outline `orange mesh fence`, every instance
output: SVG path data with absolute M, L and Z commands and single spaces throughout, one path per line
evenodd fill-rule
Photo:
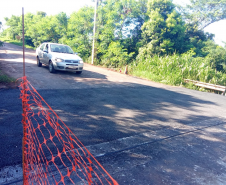
M 24 127 L 23 154 L 24 184 L 42 184 L 44 185 L 63 184 L 67 185 L 72 184 L 107 184 L 116 185 L 118 184 L 108 173 L 94 157 L 79 140 L 58 116 L 39 94 L 26 78 L 26 75 L 22 80 L 20 87 L 21 93 L 21 98 L 23 102 L 23 118 L 22 122 Z

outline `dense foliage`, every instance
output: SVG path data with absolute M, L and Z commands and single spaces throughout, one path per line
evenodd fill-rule
M 192 24 L 194 25 L 192 26 L 196 26 L 200 29 L 203 29 L 214 22 L 222 20 L 226 18 L 226 0 L 190 0 L 190 3 L 184 8 L 185 7 L 180 7 L 182 10 L 182 14 L 187 23 Z
M 182 53 L 187 50 L 185 41 L 185 25 L 180 14 L 175 10 L 175 5 L 169 0 L 162 1 L 154 0 L 150 0 L 148 3 L 148 12 L 149 20 L 145 22 L 142 27 L 143 43 L 144 47 L 140 48 L 140 55 L 146 55 L 146 56 L 158 54 L 159 55 L 171 54 L 175 52 Z
M 181 84 L 183 78 L 189 78 L 209 82 L 225 84 L 224 67 L 226 63 L 226 49 L 214 43 L 213 39 L 215 35 L 203 32 L 203 28 L 215 22 L 226 18 L 226 0 L 190 0 L 190 4 L 184 7 L 173 4 L 172 0 L 106 0 L 99 2 L 97 14 L 97 25 L 95 39 L 95 64 L 113 68 L 122 68 L 127 65 L 130 65 L 133 73 L 139 75 L 146 73 L 151 79 L 176 85 Z M 44 12 L 38 12 L 34 14 L 29 13 L 25 14 L 25 44 L 35 47 L 46 41 L 66 44 L 72 47 L 74 51 L 79 53 L 82 58 L 88 63 L 91 59 L 94 18 L 94 8 L 86 6 L 73 13 L 69 17 L 63 12 L 53 16 L 49 16 Z M 22 35 L 21 16 L 13 16 L 10 18 L 5 18 L 8 28 L 4 30 L 1 36 L 5 38 L 16 40 L 20 40 Z
M 140 77 L 144 77 L 162 83 L 176 85 L 180 85 L 184 83 L 184 79 L 192 79 L 204 82 L 207 82 L 215 84 L 226 85 L 226 74 L 221 72 L 217 71 L 211 67 L 210 67 L 209 63 L 213 59 L 210 57 L 205 58 L 203 57 L 194 57 L 195 53 L 192 50 L 180 55 L 178 54 L 174 54 L 170 56 L 160 57 L 156 55 L 147 57 L 141 58 L 137 61 L 131 64 L 130 68 L 131 68 L 133 74 Z

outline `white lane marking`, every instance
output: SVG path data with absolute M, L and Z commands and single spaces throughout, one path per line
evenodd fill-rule
M 23 177 L 23 172 L 22 165 L 17 165 L 15 166 L 8 166 L 1 169 L 0 170 L 0 184 L 6 183 L 14 181 L 21 180 Z

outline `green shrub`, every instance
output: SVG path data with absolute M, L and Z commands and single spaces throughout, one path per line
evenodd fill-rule
M 209 83 L 222 85 L 226 85 L 226 74 L 222 73 L 223 72 L 218 72 L 214 69 L 210 67 L 209 62 L 209 58 L 199 57 L 193 57 L 195 53 L 192 51 L 187 52 L 181 55 L 175 54 L 171 56 L 160 57 L 156 55 L 152 56 L 154 57 L 149 56 L 146 58 L 142 55 L 138 55 L 137 59 L 138 60 L 131 65 L 132 71 L 131 69 L 133 75 L 146 78 L 155 81 L 160 82 L 165 84 L 176 85 L 181 85 L 184 83 L 184 79 L 188 79 L 200 81 Z
M 132 57 L 133 57 L 134 53 L 133 52 L 129 54 L 128 53 L 126 49 L 123 49 L 122 44 L 121 46 L 120 42 L 116 41 L 117 42 L 111 42 L 105 55 L 103 55 L 101 62 L 102 65 L 104 66 L 116 68 L 119 68 L 126 65 L 130 62 Z
M 21 41 L 13 40 L 7 38 L 1 37 L 0 39 L 5 42 L 13 44 L 20 46 L 23 46 L 23 43 Z M 35 49 L 35 47 L 30 46 L 26 44 L 25 45 L 26 48 Z
M 8 76 L 4 74 L 0 71 L 0 83 L 9 83 L 17 81 L 15 79 Z

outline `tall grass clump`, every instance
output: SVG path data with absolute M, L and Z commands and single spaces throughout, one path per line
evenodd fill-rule
M 13 78 L 12 78 L 7 75 L 3 73 L 2 72 L 0 69 L 0 83 L 10 83 L 15 82 L 17 81 Z
M 184 79 L 188 79 L 200 81 L 215 84 L 222 85 L 226 86 L 226 74 L 221 72 L 217 71 L 210 66 L 209 57 L 194 57 L 194 51 L 190 51 L 181 55 L 177 54 L 174 54 L 170 56 L 166 56 L 162 57 L 156 55 L 154 56 L 146 56 L 138 55 L 137 60 L 131 64 L 130 68 L 132 75 L 140 77 L 145 78 L 158 82 L 171 85 L 176 85 L 176 86 L 184 84 Z
M 0 41 L 1 39 L 0 43 L 1 41 L 3 46 L 4 42 L 10 43 L 15 45 L 22 46 L 23 46 L 23 42 L 22 41 L 14 40 L 2 37 L 0 37 Z M 30 46 L 26 44 L 25 45 L 26 48 L 35 49 L 35 47 Z

